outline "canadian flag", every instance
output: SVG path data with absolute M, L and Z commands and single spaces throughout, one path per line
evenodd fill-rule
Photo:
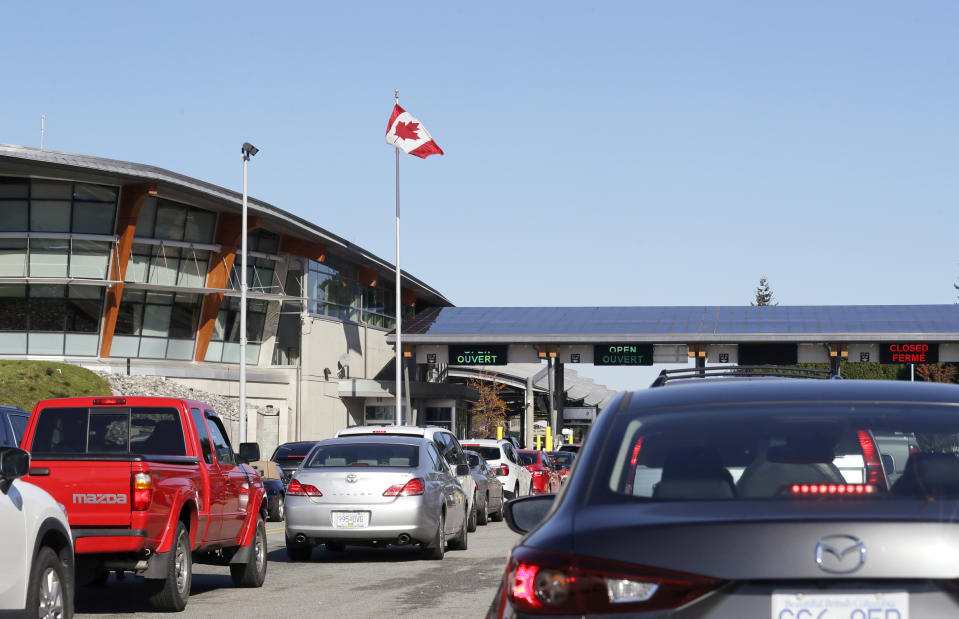
M 435 143 L 426 129 L 412 116 L 396 103 L 390 118 L 386 135 L 386 142 L 390 145 L 398 148 L 409 154 L 422 158 L 435 154 L 444 155 L 443 150 Z

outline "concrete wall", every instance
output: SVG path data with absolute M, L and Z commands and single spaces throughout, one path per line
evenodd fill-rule
M 341 378 L 373 378 L 393 357 L 392 347 L 386 343 L 386 331 L 355 324 L 344 323 L 317 316 L 309 316 L 304 320 L 302 342 L 302 389 L 303 415 L 301 420 L 300 435 L 305 440 L 331 437 L 340 429 L 361 423 L 363 419 L 363 398 L 339 398 L 338 383 Z

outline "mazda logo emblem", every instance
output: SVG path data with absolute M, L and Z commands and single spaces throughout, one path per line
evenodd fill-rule
M 357 475 L 353 473 L 351 473 L 346 476 L 346 481 L 349 483 L 355 483 L 358 479 Z
M 822 537 L 818 542 L 815 549 L 815 560 L 820 569 L 828 573 L 841 574 L 854 572 L 862 566 L 866 559 L 866 545 L 858 538 L 850 535 L 838 534 Z

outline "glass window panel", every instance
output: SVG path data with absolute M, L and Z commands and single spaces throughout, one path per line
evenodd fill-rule
M 246 363 L 250 365 L 254 365 L 258 364 L 260 348 L 260 344 L 248 344 L 246 348 Z
M 266 315 L 259 313 L 252 313 L 248 311 L 247 314 L 247 338 L 248 342 L 261 342 L 264 328 Z
M 211 341 L 208 346 L 205 361 L 210 362 L 220 362 L 223 350 L 223 343 L 221 342 Z
M 143 283 L 147 281 L 147 276 L 149 268 L 149 264 L 150 256 L 138 253 L 133 253 L 128 263 L 125 281 L 130 282 Z
M 33 239 L 30 244 L 30 267 L 29 271 L 31 277 L 67 277 L 68 252 L 69 246 L 68 240 Z
M 194 347 L 194 339 L 171 339 L 168 343 L 166 358 L 170 359 L 187 360 L 192 360 Z
M 98 356 L 99 335 L 95 334 L 81 334 L 69 333 L 65 335 L 65 347 L 64 352 L 67 355 L 80 356 Z
M 34 199 L 31 203 L 30 214 L 31 221 L 30 230 L 41 232 L 70 232 L 70 201 L 38 200 Z
M 204 287 L 205 285 L 208 257 L 201 255 L 208 252 L 200 252 L 184 251 L 185 256 L 181 261 L 179 275 L 177 285 L 189 287 Z
M 155 338 L 143 337 L 140 342 L 139 357 L 144 358 L 166 358 L 167 339 L 163 338 Z
M 0 231 L 5 232 L 21 232 L 27 230 L 28 210 L 28 202 L 25 200 L 0 200 Z M 0 184 L 0 189 L 4 186 Z
M 102 300 L 103 296 L 103 289 L 98 286 L 80 285 L 70 285 L 67 288 L 69 298 L 74 299 L 83 299 Z
M 27 350 L 27 334 L 22 332 L 8 332 L 0 331 L 0 354 L 26 354 Z
M 115 230 L 114 225 L 115 205 L 92 202 L 75 202 L 73 206 L 73 233 L 113 235 Z
M 154 336 L 165 337 L 169 334 L 170 319 L 172 308 L 171 306 L 147 305 L 144 311 L 142 334 L 145 336 Z
M 77 183 L 74 187 L 74 199 L 79 200 L 85 200 L 116 203 L 117 197 L 117 189 L 114 187 Z
M 156 198 L 152 197 L 148 197 L 144 202 L 138 215 L 135 233 L 135 237 L 149 238 L 153 238 L 156 213 Z
M 154 232 L 155 238 L 174 240 L 183 240 L 188 209 L 187 207 L 166 202 L 160 202 L 157 207 L 157 218 Z
M 139 353 L 139 344 L 140 338 L 135 336 L 115 336 L 112 343 L 110 357 L 138 357 Z
M 239 363 L 239 343 L 225 342 L 223 345 L 222 362 L 225 363 Z
M 145 302 L 153 304 L 161 304 L 172 305 L 174 297 L 173 292 L 156 292 L 148 291 L 146 293 Z
M 29 184 L 25 179 L 7 178 L 0 178 L 0 198 L 29 198 Z
M 32 332 L 28 334 L 28 354 L 35 355 L 62 355 L 64 346 L 64 333 L 40 333 Z
M 170 258 L 167 256 L 154 256 L 151 260 L 151 265 L 149 275 L 149 283 L 169 286 L 176 285 L 177 273 L 179 266 L 179 260 L 175 258 Z
M 29 330 L 34 331 L 63 331 L 67 312 L 67 301 L 63 298 L 38 298 L 32 297 L 29 301 Z
M 26 331 L 27 327 L 28 305 L 26 297 L 26 285 L 0 285 L 0 331 Z
M 100 299 L 78 299 L 72 298 L 68 300 L 67 311 L 67 319 L 66 330 L 71 332 L 88 333 L 97 333 L 99 329 L 100 320 L 102 313 L 102 303 Z
M 0 277 L 25 277 L 27 270 L 27 241 L 24 239 L 0 239 Z
M 212 242 L 216 220 L 216 213 L 197 209 L 190 209 L 186 219 L 186 226 L 184 240 L 192 242 L 204 243 L 208 243 Z
M 211 338 L 212 340 L 221 341 L 225 339 L 230 312 L 224 310 L 220 310 L 217 316 L 213 331 Z
M 143 305 L 139 303 L 131 303 L 126 300 L 127 294 L 124 294 L 118 312 L 117 321 L 115 329 L 115 333 L 132 335 L 138 335 L 141 333 L 142 325 Z
M 35 180 L 31 182 L 31 199 L 50 199 L 71 200 L 73 196 L 73 184 L 64 182 L 39 181 Z
M 170 337 L 175 338 L 191 338 L 195 337 L 196 327 L 199 314 L 199 306 L 177 303 L 172 308 L 169 333 Z
M 72 244 L 73 250 L 70 262 L 70 276 L 78 278 L 106 279 L 110 255 L 110 247 L 109 243 L 93 241 L 73 240 Z

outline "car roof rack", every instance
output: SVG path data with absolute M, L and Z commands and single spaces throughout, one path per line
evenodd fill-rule
M 669 370 L 664 369 L 649 387 L 660 387 L 673 380 L 715 377 L 764 377 L 789 378 L 841 379 L 840 375 L 830 370 L 791 366 L 754 365 L 750 366 L 715 366 L 700 368 L 685 368 Z

